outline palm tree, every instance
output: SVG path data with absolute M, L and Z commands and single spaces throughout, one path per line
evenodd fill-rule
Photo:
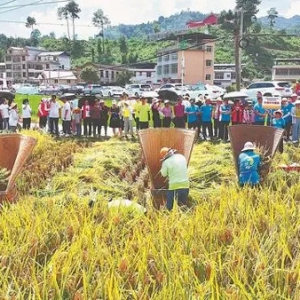
M 69 13 L 66 8 L 67 7 L 60 7 L 57 9 L 57 13 L 58 17 L 60 20 L 65 19 L 67 24 L 67 32 L 68 38 L 70 41 L 70 36 L 69 19 Z
M 26 24 L 24 25 L 28 28 L 31 28 L 33 31 L 33 26 L 36 25 L 37 25 L 35 18 L 33 17 L 28 16 L 26 20 Z
M 67 11 L 69 16 L 70 16 L 72 20 L 73 32 L 73 40 L 75 40 L 75 19 L 79 19 L 79 14 L 81 11 L 78 4 L 73 0 L 72 0 L 68 2 L 65 7 Z

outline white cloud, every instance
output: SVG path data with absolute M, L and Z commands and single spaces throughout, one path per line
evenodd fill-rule
M 157 20 L 161 15 L 166 17 L 184 10 L 189 9 L 193 11 L 199 11 L 203 13 L 208 13 L 212 11 L 216 13 L 224 9 L 234 8 L 235 4 L 235 0 L 165 0 L 114 0 L 102 1 L 101 5 L 96 4 L 96 0 L 76 0 L 81 8 L 80 19 L 76 21 L 76 32 L 79 38 L 87 38 L 95 34 L 99 31 L 92 26 L 91 20 L 94 12 L 98 9 L 101 8 L 111 21 L 112 25 L 116 25 L 121 23 L 126 24 L 134 24 L 145 23 L 149 21 Z M 62 26 L 44 25 L 40 24 L 37 28 L 44 34 L 48 34 L 52 31 L 58 36 L 66 35 L 67 32 L 64 20 L 58 20 L 57 15 L 57 8 L 65 3 L 58 4 L 51 6 L 47 5 L 33 6 L 25 10 L 21 9 L 10 13 L 0 15 L 2 20 L 14 20 L 25 21 L 28 15 L 36 17 L 37 23 L 59 23 L 64 25 Z M 284 6 L 285 10 L 281 9 L 282 7 L 281 1 L 269 0 L 263 0 L 261 6 L 260 15 L 264 14 L 270 7 L 274 6 L 280 8 L 279 12 L 281 15 L 286 12 L 291 15 L 293 11 L 299 11 L 300 5 L 300 0 L 286 0 Z M 0 32 L 7 35 L 27 37 L 30 35 L 30 29 L 27 29 L 24 24 L 0 23 Z M 72 27 L 70 31 L 72 35 Z

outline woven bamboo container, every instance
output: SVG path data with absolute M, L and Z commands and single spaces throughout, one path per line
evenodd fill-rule
M 139 136 L 146 164 L 149 172 L 153 202 L 154 206 L 158 208 L 163 205 L 166 199 L 166 194 L 167 186 L 166 179 L 160 175 L 161 164 L 160 159 L 160 149 L 163 147 L 167 147 L 175 149 L 186 157 L 188 163 L 189 162 L 195 139 L 196 133 L 195 131 L 191 130 L 172 128 L 151 128 L 139 131 Z
M 256 147 L 262 147 L 266 152 L 265 154 L 272 159 L 277 149 L 284 132 L 284 130 L 268 126 L 246 125 L 235 125 L 233 126 L 229 126 L 229 133 L 233 154 L 236 171 L 237 176 L 238 174 L 238 157 L 246 142 L 250 141 L 256 145 Z M 261 171 L 265 177 L 268 173 L 271 165 L 271 159 L 270 162 L 264 165 Z
M 12 202 L 16 200 L 17 196 L 17 192 L 15 184 L 15 180 L 20 173 L 26 161 L 32 152 L 32 151 L 36 144 L 36 140 L 34 138 L 17 134 L 4 134 L 0 136 L 0 167 L 8 169 L 10 172 L 8 183 L 5 191 L 0 191 L 0 202 L 7 201 Z

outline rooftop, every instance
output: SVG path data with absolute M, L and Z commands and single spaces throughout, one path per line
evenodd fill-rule
M 42 52 L 38 54 L 39 57 L 48 56 L 59 56 L 63 54 L 66 55 L 70 56 L 67 52 L 63 51 L 53 51 L 51 52 Z
M 60 71 L 43 71 L 41 75 L 40 74 L 39 79 L 60 79 L 73 80 L 77 80 L 77 78 L 72 71 L 58 70 Z

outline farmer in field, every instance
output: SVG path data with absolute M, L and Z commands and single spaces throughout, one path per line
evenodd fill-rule
M 260 168 L 261 160 L 259 155 L 254 152 L 255 147 L 253 143 L 251 142 L 246 142 L 238 158 L 239 178 L 239 184 L 241 187 L 248 186 L 254 187 L 259 185 L 260 181 L 259 168 Z
M 285 125 L 286 125 L 285 121 L 283 117 L 283 114 L 281 110 L 278 110 L 274 112 L 274 118 L 272 120 L 272 126 L 279 129 L 285 129 Z M 283 153 L 283 138 L 281 138 L 278 147 L 278 149 L 280 153 Z
M 162 166 L 160 172 L 163 177 L 167 177 L 169 186 L 167 193 L 167 208 L 170 212 L 173 209 L 174 199 L 177 199 L 178 205 L 183 206 L 187 204 L 188 197 L 189 191 L 189 181 L 187 163 L 185 156 L 181 154 L 177 153 L 177 150 L 167 147 L 163 147 L 160 151 L 160 155 Z

